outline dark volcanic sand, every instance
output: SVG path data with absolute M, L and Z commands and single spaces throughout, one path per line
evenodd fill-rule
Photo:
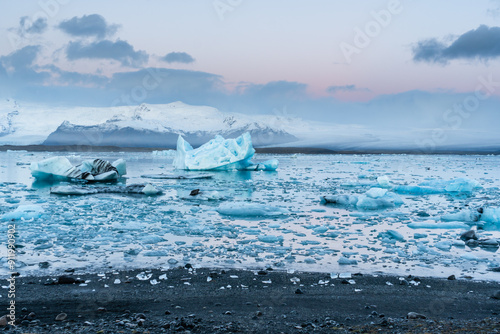
M 398 277 L 383 276 L 353 275 L 354 284 L 320 273 L 287 273 L 270 270 L 261 271 L 193 269 L 179 268 L 166 271 L 153 270 L 151 279 L 142 281 L 135 276 L 142 270 L 109 272 L 103 277 L 96 274 L 67 274 L 72 277 L 91 281 L 85 286 L 74 284 L 45 285 L 59 277 L 16 277 L 16 313 L 19 322 L 25 317 L 35 320 L 25 320 L 15 328 L 6 328 L 8 332 L 19 333 L 155 333 L 172 332 L 213 333 L 247 332 L 262 333 L 308 333 L 312 332 L 367 333 L 491 333 L 500 331 L 500 300 L 491 297 L 499 293 L 500 283 L 430 278 L 406 278 L 406 283 L 415 280 L 420 284 L 402 284 Z M 424 315 L 427 319 L 405 319 L 410 311 Z M 1 309 L 7 308 L 6 294 L 2 293 Z M 61 322 L 54 319 L 63 311 L 68 317 Z M 297 285 L 290 282 L 295 276 L 301 280 Z M 166 281 L 158 278 L 163 274 L 168 275 Z M 150 283 L 152 279 L 159 281 L 155 286 Z M 330 281 L 326 284 L 318 284 L 320 280 Z M 296 294 L 298 288 L 304 293 Z M 207 283 L 207 277 L 213 278 Z M 120 283 L 114 284 L 118 278 Z

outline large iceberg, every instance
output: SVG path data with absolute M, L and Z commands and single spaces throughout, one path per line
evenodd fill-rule
M 176 153 L 173 163 L 174 169 L 185 170 L 276 170 L 278 166 L 278 160 L 270 160 L 260 164 L 254 165 L 251 160 L 255 153 L 252 143 L 250 134 L 247 132 L 234 139 L 225 139 L 221 136 L 217 135 L 215 138 L 195 149 L 181 136 L 178 137 Z
M 116 180 L 126 173 L 126 165 L 124 159 L 119 159 L 111 163 L 107 161 L 99 159 L 89 160 L 83 161 L 80 165 L 73 166 L 66 157 L 59 156 L 57 157 L 50 158 L 37 162 L 33 162 L 30 167 L 32 176 L 40 180 L 64 180 L 73 179 L 89 181 L 111 181 Z

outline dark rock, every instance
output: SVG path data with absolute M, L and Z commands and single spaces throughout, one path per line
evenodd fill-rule
M 456 276 L 455 275 L 451 275 L 446 279 L 451 280 L 456 280 Z
M 304 292 L 299 288 L 298 287 L 295 291 L 295 294 L 303 294 Z
M 100 307 L 96 310 L 99 312 L 107 312 L 107 309 L 103 307 Z
M 85 281 L 75 279 L 74 277 L 63 275 L 58 278 L 58 284 L 75 284 L 82 283 Z
M 72 268 L 68 268 L 70 269 L 66 269 L 65 272 L 72 273 L 76 270 Z
M 192 269 L 193 268 L 191 264 L 189 263 L 187 263 L 184 267 L 187 269 Z
M 261 270 L 259 272 L 258 270 L 258 275 L 267 275 L 267 271 Z
M 190 192 L 190 196 L 195 196 L 199 194 L 200 194 L 200 189 L 195 189 Z
M 494 299 L 500 300 L 500 290 L 498 290 L 490 297 Z

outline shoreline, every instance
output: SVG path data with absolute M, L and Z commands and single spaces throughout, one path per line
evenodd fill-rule
M 361 149 L 357 150 L 347 149 L 333 149 L 309 147 L 256 147 L 256 153 L 265 154 L 332 154 L 330 155 L 344 154 L 348 155 L 351 154 L 374 155 L 384 154 L 421 155 L 500 155 L 500 149 L 493 149 L 480 151 L 474 150 L 444 150 L 425 151 L 414 149 L 403 149 L 399 150 L 393 149 Z M 58 146 L 38 145 L 0 145 L 0 152 L 13 151 L 44 152 L 84 152 L 88 153 L 97 152 L 151 152 L 157 150 L 175 150 L 175 148 L 155 147 L 128 147 L 106 146 L 74 145 L 62 145 Z
M 438 278 L 355 274 L 331 279 L 330 274 L 305 272 L 290 273 L 264 268 L 260 270 L 193 268 L 187 263 L 186 266 L 167 270 L 133 270 L 115 271 L 110 268 L 105 272 L 90 274 L 75 274 L 69 269 L 62 280 L 60 276 L 16 277 L 16 317 L 20 324 L 9 331 L 13 333 L 95 333 L 109 333 L 122 332 L 126 333 L 189 332 L 196 333 L 261 332 L 267 333 L 350 332 L 374 332 L 394 333 L 411 331 L 415 333 L 431 332 L 450 333 L 456 330 L 472 330 L 476 333 L 489 333 L 500 325 L 500 282 Z M 8 301 L 2 297 L 1 308 L 5 309 Z M 58 281 L 70 284 L 53 284 Z

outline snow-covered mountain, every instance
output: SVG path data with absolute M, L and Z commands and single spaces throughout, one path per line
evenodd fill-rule
M 92 145 L 101 146 L 108 145 L 126 147 L 174 147 L 179 134 L 183 135 L 187 141 L 196 146 L 203 144 L 218 134 L 227 137 L 235 137 L 245 132 L 250 132 L 255 146 L 275 145 L 296 141 L 297 137 L 285 130 L 284 125 L 294 122 L 303 122 L 297 119 L 293 120 L 271 115 L 261 116 L 252 116 L 241 114 L 228 114 L 211 107 L 201 106 L 193 106 L 178 102 L 162 105 L 143 105 L 130 107 L 88 108 L 52 108 L 44 110 L 37 106 L 30 105 L 20 108 L 14 101 L 4 101 L 0 106 L 0 144 L 16 144 L 20 145 L 33 144 L 58 145 Z

